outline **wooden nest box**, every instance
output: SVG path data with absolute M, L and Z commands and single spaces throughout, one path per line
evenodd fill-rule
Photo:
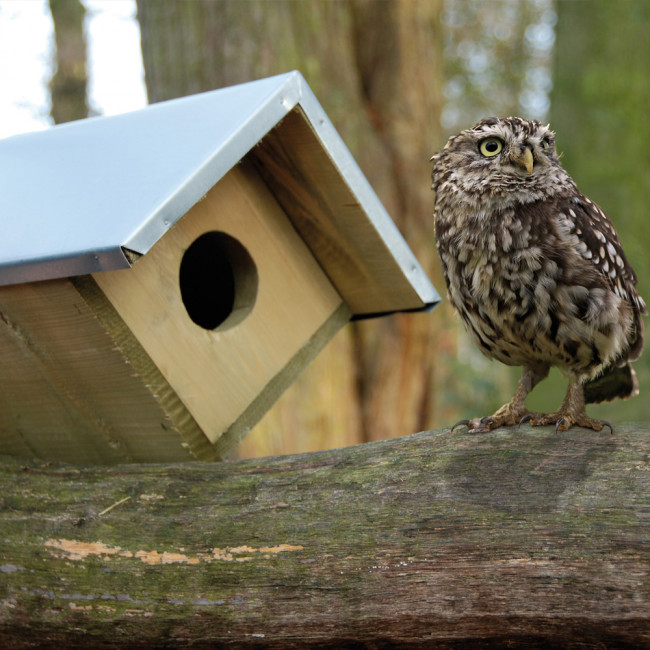
M 159 104 L 122 116 L 86 120 L 0 141 L 0 350 L 3 379 L 0 395 L 0 453 L 85 463 L 150 462 L 221 458 L 242 438 L 339 328 L 353 317 L 431 308 L 439 298 L 300 74 L 292 73 Z

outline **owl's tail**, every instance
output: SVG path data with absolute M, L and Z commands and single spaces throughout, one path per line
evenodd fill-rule
M 583 387 L 584 391 L 585 403 L 598 403 L 610 401 L 618 398 L 625 399 L 636 396 L 639 392 L 639 386 L 635 371 L 628 362 L 622 366 L 618 366 L 610 367 L 606 372 L 595 379 L 586 382 Z

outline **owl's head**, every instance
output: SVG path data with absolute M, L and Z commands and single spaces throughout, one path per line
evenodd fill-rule
M 478 202 L 480 197 L 504 200 L 506 197 L 525 202 L 537 200 L 552 195 L 555 188 L 565 184 L 568 176 L 561 166 L 555 148 L 555 137 L 550 128 L 534 120 L 528 121 L 517 117 L 499 118 L 491 117 L 482 120 L 474 126 L 450 138 L 442 152 L 434 156 L 433 189 L 438 193 L 448 189 L 453 190 L 457 198 L 459 193 L 473 196 L 473 200 Z

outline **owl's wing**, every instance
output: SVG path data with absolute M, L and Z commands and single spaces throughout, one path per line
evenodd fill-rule
M 647 315 L 647 308 L 636 287 L 637 277 L 626 257 L 617 234 L 611 221 L 600 207 L 584 195 L 579 194 L 563 199 L 557 207 L 570 232 L 578 238 L 578 251 L 585 260 L 589 260 L 606 280 L 611 289 L 620 297 L 629 302 L 638 313 Z
M 632 361 L 638 358 L 643 347 L 644 337 L 644 329 L 641 316 L 647 313 L 647 306 L 636 289 L 637 278 L 624 253 L 620 241 L 611 221 L 599 206 L 577 191 L 575 194 L 560 200 L 558 207 L 558 222 L 567 235 L 577 238 L 577 243 L 574 247 L 579 255 L 600 274 L 612 291 L 628 303 L 634 312 L 634 326 L 628 337 L 630 347 L 625 360 Z

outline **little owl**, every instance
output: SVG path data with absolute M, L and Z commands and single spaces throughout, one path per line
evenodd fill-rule
M 555 150 L 553 131 L 537 122 L 514 118 L 489 118 L 450 138 L 443 151 L 434 156 L 433 187 L 435 191 L 435 233 L 449 297 L 475 343 L 485 355 L 509 365 L 523 366 L 522 376 L 513 398 L 490 416 L 461 421 L 475 434 L 527 420 L 533 425 L 555 424 L 556 432 L 577 425 L 598 431 L 610 424 L 587 417 L 584 405 L 632 396 L 639 390 L 630 362 L 639 358 L 643 344 L 642 315 L 648 311 L 636 288 L 636 276 L 626 258 L 613 225 L 601 208 L 582 194 L 560 163 Z M 525 406 L 526 395 L 547 375 L 551 366 L 557 366 L 570 379 L 566 397 L 558 410 L 549 414 L 529 413 Z

